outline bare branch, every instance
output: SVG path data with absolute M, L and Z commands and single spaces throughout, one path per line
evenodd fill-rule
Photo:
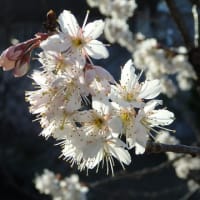
M 200 155 L 200 147 L 193 146 L 181 145 L 182 144 L 173 145 L 158 143 L 152 142 L 148 142 L 147 144 L 145 153 L 155 153 L 170 152 L 179 153 L 195 155 Z
M 199 155 L 200 155 L 200 147 L 183 145 L 180 144 L 174 145 L 165 144 L 161 143 L 157 143 L 150 141 L 147 144 L 145 153 L 147 154 L 154 153 L 164 153 L 169 152 L 180 153 L 182 154 L 178 156 L 173 160 L 167 161 L 156 166 L 151 168 L 145 168 L 141 170 L 130 173 L 128 173 L 125 171 L 119 173 L 114 176 L 109 177 L 106 179 L 100 180 L 96 182 L 90 184 L 89 187 L 94 188 L 104 184 L 107 184 L 114 181 L 118 181 L 124 179 L 139 179 L 146 175 L 158 172 L 159 171 L 166 167 L 169 167 L 170 165 L 178 160 L 184 156 L 184 154 Z
M 183 38 L 185 45 L 188 49 L 191 49 L 193 47 L 193 43 L 191 41 L 188 29 L 184 21 L 183 20 L 183 19 L 180 12 L 176 6 L 175 1 L 173 0 L 166 0 L 166 3 L 175 22 L 176 23 L 179 30 Z

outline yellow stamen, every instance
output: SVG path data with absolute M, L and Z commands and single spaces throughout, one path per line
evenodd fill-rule
M 99 128 L 100 130 L 104 125 L 104 120 L 101 118 L 97 118 L 93 121 L 95 125 L 95 126 Z
M 73 46 L 77 48 L 83 47 L 82 46 L 86 43 L 81 39 L 83 38 L 73 38 L 72 41 Z
M 129 102 L 134 100 L 134 96 L 133 93 L 127 93 L 126 98 L 127 102 L 128 100 Z
M 124 110 L 126 111 L 122 111 L 120 115 L 122 121 L 125 127 L 126 126 L 135 118 L 135 111 L 134 110 L 132 111 L 128 111 Z

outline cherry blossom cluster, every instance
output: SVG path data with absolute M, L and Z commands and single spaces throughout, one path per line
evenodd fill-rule
M 64 10 L 58 17 L 59 28 L 54 33 L 48 34 L 36 34 L 36 40 L 42 50 L 38 55 L 38 60 L 41 65 L 41 70 L 34 70 L 31 76 L 34 82 L 35 90 L 26 92 L 26 99 L 30 104 L 30 112 L 36 116 L 42 127 L 41 135 L 47 138 L 52 137 L 56 139 L 61 146 L 62 150 L 61 156 L 72 165 L 77 165 L 79 170 L 87 170 L 96 168 L 97 172 L 100 164 L 105 165 L 107 174 L 111 171 L 113 175 L 115 161 L 118 160 L 123 167 L 131 163 L 131 157 L 129 150 L 134 148 L 136 154 L 144 154 L 148 139 L 153 138 L 158 129 L 166 129 L 162 127 L 171 124 L 174 120 L 174 114 L 166 109 L 161 109 L 162 100 L 153 99 L 161 93 L 161 87 L 159 79 L 139 81 L 144 78 L 142 72 L 137 74 L 132 59 L 128 60 L 122 68 L 120 81 L 118 83 L 109 72 L 104 68 L 100 66 L 94 65 L 92 59 L 101 59 L 110 57 L 106 45 L 96 39 L 103 33 L 105 24 L 102 20 L 96 20 L 87 24 L 88 12 L 82 26 L 80 27 L 74 15 L 69 10 Z M 0 61 L 4 61 L 3 66 L 5 70 L 14 69 L 18 69 L 18 61 L 24 61 L 24 55 L 30 56 L 33 44 L 22 43 L 17 46 L 12 47 L 12 51 L 9 50 L 2 54 Z M 18 76 L 24 74 L 28 70 L 21 70 Z M 12 67 L 8 67 L 10 61 L 12 61 Z
M 88 190 L 87 186 L 79 182 L 79 176 L 75 174 L 71 174 L 71 176 L 69 177 L 61 178 L 61 175 L 57 174 L 55 174 L 51 171 L 45 168 L 43 174 L 39 175 L 37 175 L 34 181 L 35 185 L 35 187 L 40 193 L 52 196 L 52 200 L 86 200 L 86 194 Z

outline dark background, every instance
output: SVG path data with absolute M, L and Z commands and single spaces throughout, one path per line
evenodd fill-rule
M 18 78 L 13 78 L 12 73 L 0 71 L 0 200 L 32 200 L 49 199 L 51 198 L 40 194 L 34 187 L 33 180 L 36 174 L 42 173 L 43 169 L 47 168 L 64 176 L 74 173 L 78 173 L 82 182 L 91 183 L 108 178 L 102 169 L 97 175 L 94 171 L 90 171 L 88 177 L 85 172 L 78 172 L 76 168 L 71 168 L 68 163 L 58 158 L 60 154 L 60 149 L 51 138 L 46 141 L 43 137 L 39 136 L 41 130 L 38 122 L 31 122 L 36 118 L 28 113 L 28 105 L 24 100 L 24 91 L 32 89 L 31 81 L 28 77 Z M 116 181 L 110 180 L 91 189 L 88 194 L 88 199 L 96 200 L 104 198 L 105 200 L 118 199 L 130 200 L 131 199 L 163 199 L 170 200 L 182 199 L 188 192 L 186 181 L 177 178 L 174 171 L 173 167 L 169 166 L 155 172 L 150 169 L 154 168 L 167 160 L 165 154 L 155 155 L 150 155 L 134 156 L 134 152 L 132 152 L 133 158 L 132 164 L 126 168 L 126 173 L 136 172 L 139 170 L 150 168 L 148 175 L 138 176 L 132 176 Z M 11 39 L 15 38 L 21 41 L 27 40 L 34 36 L 35 33 L 45 31 L 42 24 L 45 20 L 46 13 L 52 8 L 58 15 L 63 9 L 70 9 L 82 24 L 87 10 L 89 8 L 84 0 L 76 0 L 72 1 L 64 0 L 0 0 L 0 50 L 2 51 L 10 45 Z M 129 20 L 130 26 L 133 32 L 140 30 L 148 37 L 156 37 L 166 45 L 169 45 L 169 36 L 167 33 L 168 28 L 174 29 L 174 34 L 170 36 L 174 45 L 182 45 L 183 41 L 175 24 L 169 14 L 157 12 L 156 6 L 159 0 L 138 0 L 138 8 L 135 13 L 134 17 Z M 170 100 L 163 96 L 169 109 L 175 112 L 177 120 L 172 127 L 177 130 L 176 136 L 185 144 L 190 144 L 195 141 L 194 130 L 199 130 L 196 122 L 198 122 L 196 105 L 194 99 L 196 94 L 190 93 L 179 93 L 180 96 Z M 107 69 L 118 79 L 120 72 L 120 68 L 131 56 L 125 49 L 113 44 L 109 49 L 111 55 L 109 59 L 96 62 Z M 188 26 L 192 28 L 191 8 L 187 1 L 179 1 L 183 14 L 183 20 L 187 21 Z M 97 9 L 91 9 L 89 20 L 103 18 Z M 31 70 L 38 67 L 38 63 L 33 60 Z M 197 192 L 191 199 L 200 199 L 200 193 Z M 116 173 L 121 172 L 121 167 L 117 165 L 115 168 Z M 193 37 L 193 29 L 190 28 L 190 33 Z M 186 100 L 180 101 L 183 96 Z

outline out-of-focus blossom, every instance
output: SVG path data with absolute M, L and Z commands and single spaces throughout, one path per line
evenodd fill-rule
M 92 7 L 99 7 L 100 12 L 106 16 L 111 16 L 112 18 L 125 19 L 126 19 L 132 16 L 134 12 L 134 11 L 137 7 L 135 0 L 102 0 L 98 1 L 94 0 L 87 0 L 87 3 Z
M 45 169 L 42 175 L 37 175 L 34 181 L 35 185 L 35 187 L 40 193 L 48 195 L 51 195 L 53 200 L 85 200 L 87 199 L 86 194 L 88 191 L 88 187 L 85 185 L 79 182 L 79 178 L 78 175 L 74 174 L 73 173 L 70 177 L 66 177 L 62 179 L 58 177 L 60 177 L 60 176 L 55 174 L 49 170 Z
M 193 157 L 190 155 L 186 155 L 179 153 L 179 154 L 171 152 L 166 152 L 166 154 L 168 158 L 170 161 L 174 161 L 172 164 L 173 168 L 174 167 L 177 177 L 187 180 L 188 189 L 191 191 L 194 191 L 200 187 L 199 183 L 194 179 L 195 180 L 193 180 L 191 175 L 189 174 L 193 171 L 199 171 L 200 169 L 200 158 L 198 157 Z M 160 131 L 160 135 L 159 133 L 156 137 L 156 141 L 166 144 L 170 144 L 175 145 L 180 143 L 180 141 L 174 136 L 169 134 L 169 132 L 165 131 Z
M 130 30 L 128 25 L 127 22 L 121 19 L 115 18 L 106 18 L 105 23 L 105 28 L 104 32 L 107 40 L 111 43 L 118 43 L 123 47 L 127 48 L 128 50 L 132 52 L 135 47 L 136 43 L 136 41 L 132 39 L 134 38 L 133 34 Z
M 147 77 L 153 79 L 157 78 L 160 79 L 162 88 L 162 93 L 166 94 L 168 97 L 172 97 L 178 91 L 177 89 L 176 82 L 175 84 L 169 76 L 175 77 L 179 87 L 182 90 L 189 90 L 192 86 L 192 81 L 198 79 L 192 66 L 189 62 L 186 54 L 183 54 L 184 48 L 182 47 L 178 48 L 176 53 L 171 50 L 167 50 L 160 47 L 156 39 L 152 38 L 138 42 L 134 51 L 133 56 L 134 62 L 137 67 L 145 71 Z
M 200 170 L 200 160 L 197 156 L 196 158 L 191 156 L 192 155 L 185 155 L 184 157 L 173 163 L 173 165 L 175 169 L 176 173 L 179 178 L 186 179 L 188 176 L 191 170 Z

